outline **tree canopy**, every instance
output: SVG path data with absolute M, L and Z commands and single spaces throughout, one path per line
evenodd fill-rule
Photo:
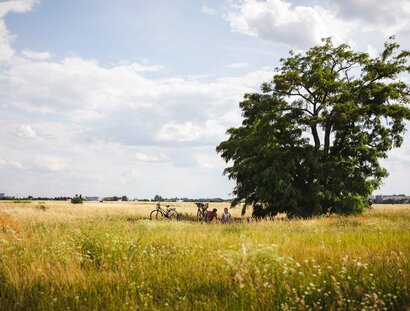
M 410 72 L 407 62 L 410 55 L 410 51 L 401 51 L 393 36 L 385 44 L 383 52 L 373 59 L 366 53 L 353 51 L 347 44 L 333 45 L 331 38 L 322 39 L 322 44 L 311 48 L 303 54 L 291 52 L 289 57 L 281 60 L 281 66 L 277 68 L 272 81 L 262 84 L 260 93 L 245 94 L 244 99 L 240 104 L 243 118 L 242 126 L 227 130 L 228 138 L 217 146 L 217 151 L 230 166 L 223 171 L 235 182 L 233 206 L 244 199 L 246 205 L 257 204 L 268 209 L 270 213 L 286 212 L 291 216 L 308 217 L 329 212 L 348 214 L 362 212 L 368 197 L 388 174 L 378 160 L 386 157 L 389 150 L 402 144 L 406 123 L 410 118 L 409 99 L 410 87 L 400 79 L 400 74 Z

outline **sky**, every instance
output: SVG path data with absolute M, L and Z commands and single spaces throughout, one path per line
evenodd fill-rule
M 262 82 L 271 80 L 280 58 L 288 56 L 289 50 L 304 51 L 324 38 L 331 35 L 336 43 L 347 42 L 352 48 L 377 56 L 389 36 L 394 34 L 402 49 L 410 49 L 410 2 L 406 0 L 317 0 L 313 1 L 255 0 L 211 0 L 207 1 L 165 0 L 148 1 L 130 0 L 16 0 L 0 1 L 0 192 L 16 196 L 71 196 L 77 193 L 90 196 L 126 195 L 132 198 L 151 198 L 157 194 L 166 197 L 230 197 L 235 183 L 222 174 L 226 164 L 214 149 L 226 137 L 226 129 L 241 124 L 241 114 L 238 104 L 245 93 L 258 91 Z M 391 174 L 376 193 L 393 194 L 410 193 L 410 136 L 407 132 L 402 148 L 391 151 L 388 159 L 381 161 Z M 403 79 L 410 82 L 407 74 Z

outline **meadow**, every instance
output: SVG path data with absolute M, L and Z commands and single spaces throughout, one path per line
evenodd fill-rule
M 0 310 L 410 310 L 410 205 L 377 205 L 364 215 L 347 217 L 331 216 L 302 220 L 203 224 L 193 221 L 196 210 L 194 203 L 172 203 L 184 216 L 182 221 L 151 221 L 147 218 L 155 203 L 129 202 L 87 202 L 81 205 L 73 205 L 67 202 L 38 202 L 0 201 Z M 226 204 L 211 204 L 210 208 L 217 208 L 219 216 Z M 240 207 L 230 210 L 235 218 L 240 218 Z

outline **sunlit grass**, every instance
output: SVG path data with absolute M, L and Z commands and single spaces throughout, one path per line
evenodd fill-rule
M 218 224 L 203 224 L 190 221 L 173 222 L 167 221 L 150 221 L 146 219 L 154 203 L 115 202 L 74 205 L 64 202 L 46 202 L 19 203 L 0 202 L 0 306 L 5 310 L 99 309 L 108 310 L 148 309 L 211 310 L 303 310 L 307 309 L 340 310 L 402 310 L 410 307 L 410 206 L 377 206 L 367 214 L 353 217 L 325 217 L 308 220 L 246 222 L 229 225 Z M 194 216 L 197 208 L 191 203 L 173 203 L 180 212 Z M 238 218 L 240 214 L 239 208 L 230 211 Z M 225 204 L 210 205 L 217 207 L 220 214 Z

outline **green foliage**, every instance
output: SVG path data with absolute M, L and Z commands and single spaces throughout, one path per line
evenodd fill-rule
M 262 85 L 262 93 L 246 94 L 240 105 L 243 117 L 242 126 L 227 130 L 229 138 L 218 145 L 217 150 L 226 161 L 233 164 L 224 171 L 230 178 L 236 181 L 234 205 L 244 200 L 247 205 L 263 205 L 272 214 L 285 211 L 291 216 L 308 217 L 329 212 L 344 214 L 354 214 L 363 212 L 367 198 L 381 183 L 382 178 L 388 175 L 386 170 L 380 166 L 379 159 L 387 157 L 387 152 L 394 147 L 400 147 L 405 129 L 405 121 L 410 119 L 409 98 L 409 86 L 398 78 L 399 74 L 410 70 L 407 64 L 410 51 L 398 51 L 399 46 L 392 37 L 385 45 L 385 49 L 379 57 L 371 58 L 367 53 L 353 52 L 346 43 L 335 47 L 330 39 L 323 39 L 323 44 L 312 48 L 303 55 L 291 53 L 289 58 L 280 60 L 282 64 L 271 81 Z
M 155 195 L 153 199 L 154 202 L 160 202 L 164 201 L 164 198 L 163 197 L 159 195 Z
M 74 204 L 81 204 L 85 201 L 81 194 L 80 195 L 76 194 L 71 200 L 71 203 Z

